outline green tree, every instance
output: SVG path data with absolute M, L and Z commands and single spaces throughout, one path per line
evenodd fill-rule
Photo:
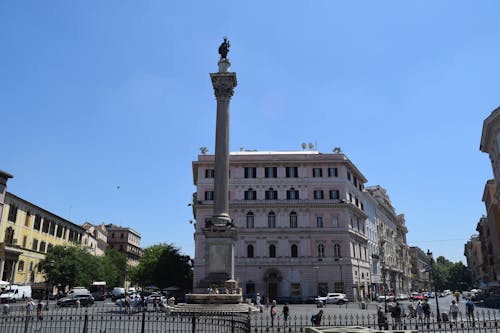
M 124 286 L 125 272 L 127 268 L 127 260 L 125 255 L 112 248 L 106 250 L 105 255 L 99 258 L 100 267 L 99 268 L 99 281 L 106 281 L 107 287 Z
M 460 261 L 456 263 L 450 261 L 443 256 L 439 256 L 434 264 L 434 276 L 437 290 L 443 290 L 447 289 L 454 290 L 462 290 L 467 289 L 471 287 L 471 280 L 466 267 Z
M 71 288 L 75 286 L 84 286 L 88 287 L 98 272 L 99 264 L 97 259 L 81 248 L 73 246 L 54 246 L 48 250 L 46 258 L 40 262 L 41 267 L 46 276 L 49 283 L 55 286 L 60 290 L 63 290 L 67 287 Z
M 157 244 L 144 249 L 144 254 L 140 261 L 140 265 L 130 270 L 130 278 L 132 282 L 142 286 L 154 285 L 163 288 L 171 286 L 177 286 L 185 290 L 192 289 L 192 283 L 193 275 L 190 257 L 181 253 L 180 249 L 171 244 Z

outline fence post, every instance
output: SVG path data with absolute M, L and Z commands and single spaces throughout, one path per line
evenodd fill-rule
M 28 329 L 29 323 L 31 317 L 28 313 L 25 318 L 25 322 L 24 333 L 28 333 Z
M 88 314 L 86 309 L 84 319 L 83 332 L 83 333 L 87 333 L 88 331 Z
M 196 317 L 193 313 L 192 320 L 192 333 L 196 333 Z
M 233 316 L 231 319 L 231 333 L 235 333 L 235 320 Z
M 142 315 L 141 331 L 141 333 L 144 333 L 145 331 L 145 318 L 146 312 L 144 311 L 143 310 Z

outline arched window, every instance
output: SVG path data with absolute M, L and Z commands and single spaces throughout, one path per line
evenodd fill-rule
M 297 222 L 297 213 L 295 212 L 291 212 L 289 217 L 290 223 L 290 228 L 297 228 L 298 223 Z
M 248 212 L 246 216 L 246 227 L 249 228 L 254 228 L 254 214 L 252 212 Z
M 291 247 L 291 257 L 295 257 L 294 258 L 298 257 L 298 248 L 296 244 L 293 244 Z
M 318 257 L 325 257 L 325 248 L 323 244 L 319 244 L 317 250 L 318 248 Z
M 254 249 L 253 245 L 249 244 L 247 247 L 247 257 L 249 258 L 253 258 L 254 256 Z
M 276 216 L 274 212 L 270 212 L 268 215 L 268 228 L 276 228 Z
M 276 257 L 276 248 L 274 244 L 271 244 L 269 247 L 269 257 L 274 258 Z
M 256 200 L 256 191 L 251 188 L 250 188 L 244 192 L 244 199 L 247 200 Z
M 291 190 L 287 190 L 287 200 L 298 200 L 299 198 L 299 191 L 294 189 L 293 187 L 289 189 Z
M 341 257 L 341 249 L 340 244 L 334 244 L 334 248 L 333 246 L 334 252 L 334 257 L 339 258 Z

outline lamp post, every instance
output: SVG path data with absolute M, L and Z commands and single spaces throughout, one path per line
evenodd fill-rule
M 438 298 L 437 291 L 435 274 L 435 270 L 433 257 L 432 253 L 428 248 L 427 255 L 430 261 L 430 268 L 432 279 L 432 281 L 434 285 L 434 297 L 436 301 L 436 307 L 437 321 L 440 322 L 441 322 L 441 318 L 440 314 Z

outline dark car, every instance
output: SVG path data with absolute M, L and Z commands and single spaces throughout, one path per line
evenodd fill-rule
M 94 303 L 94 299 L 91 294 L 79 294 L 69 297 L 61 298 L 61 299 L 57 301 L 57 306 L 64 307 L 69 307 L 73 306 L 76 307 L 77 305 L 78 300 L 80 304 L 80 306 L 84 307 L 93 305 Z

